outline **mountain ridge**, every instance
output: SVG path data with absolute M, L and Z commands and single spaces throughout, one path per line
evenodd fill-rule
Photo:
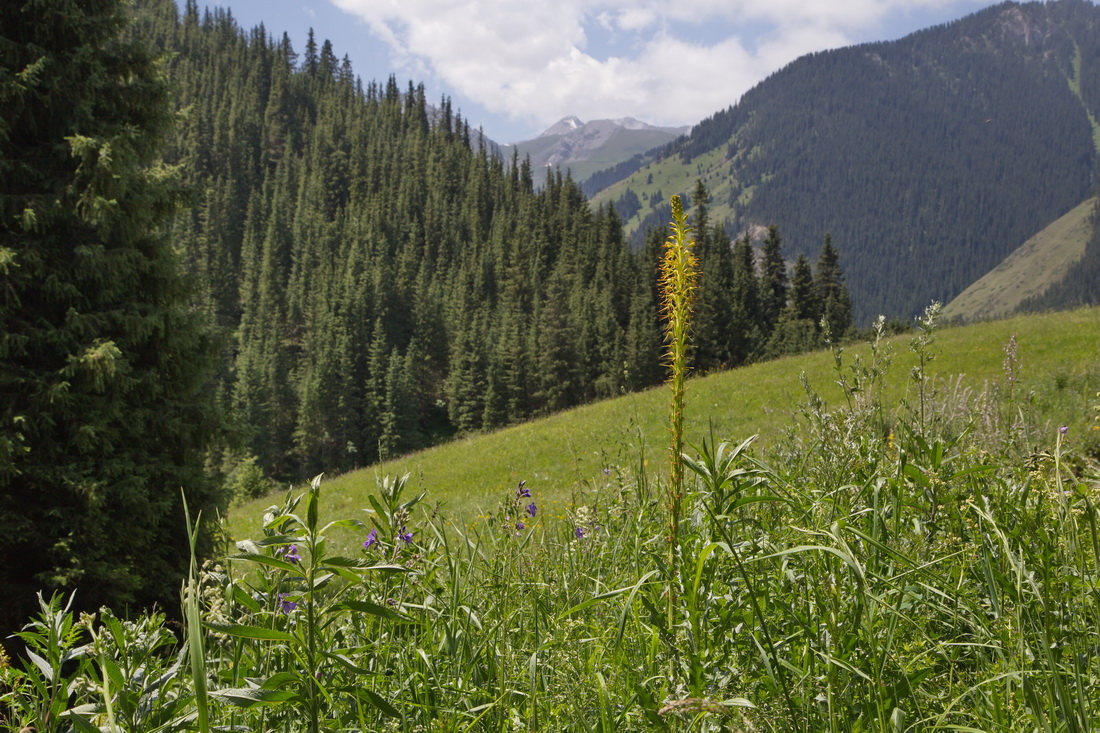
M 628 175 L 594 195 L 594 204 L 616 203 L 638 245 L 647 229 L 665 224 L 669 196 L 689 193 L 700 178 L 711 192 L 710 220 L 723 222 L 733 235 L 752 224 L 778 224 L 792 246 L 791 253 L 812 255 L 827 232 L 842 250 L 859 321 L 866 322 L 875 315 L 911 316 L 933 299 L 947 302 L 1036 232 L 1086 198 L 1096 166 L 1095 121 L 1100 104 L 1100 9 L 1084 0 L 1057 0 L 1049 3 L 1004 3 L 894 41 L 863 44 L 802 56 L 748 91 L 738 102 L 698 123 L 690 133 L 621 171 Z
M 576 180 L 583 180 L 595 172 L 671 142 L 688 131 L 690 126 L 664 127 L 652 125 L 632 117 L 593 120 L 585 122 L 572 115 L 562 118 L 534 138 L 504 147 L 514 149 L 521 158 L 530 156 L 533 168 L 556 168 L 570 171 Z

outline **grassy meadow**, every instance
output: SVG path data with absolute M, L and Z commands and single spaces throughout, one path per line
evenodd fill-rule
M 369 468 L 325 480 L 325 517 L 361 517 L 380 477 L 409 474 L 409 487 L 426 493 L 425 502 L 440 505 L 444 514 L 465 525 L 476 523 L 478 517 L 494 507 L 501 493 L 522 479 L 537 487 L 549 501 L 567 505 L 574 495 L 602 484 L 602 469 L 633 470 L 641 459 L 655 476 L 667 473 L 668 435 L 667 417 L 668 389 L 661 387 L 582 407 L 487 434 L 475 435 Z M 930 375 L 972 392 L 980 392 L 995 380 L 1003 380 L 1004 346 L 1014 334 L 1019 348 L 1020 378 L 1036 396 L 1036 418 L 1060 424 L 1076 418 L 1075 435 L 1088 430 L 1087 414 L 1059 414 L 1059 410 L 1078 410 L 1090 387 L 1079 378 L 1100 365 L 1100 309 L 1093 309 L 1028 316 L 939 330 Z M 686 399 L 686 440 L 695 445 L 712 432 L 721 439 L 738 441 L 756 434 L 759 448 L 772 447 L 800 423 L 800 409 L 807 397 L 798 377 L 801 373 L 829 404 L 843 403 L 832 352 L 819 351 L 690 379 Z M 909 373 L 917 359 L 907 346 L 910 336 L 902 335 L 885 342 L 893 352 L 893 363 L 881 386 L 881 401 L 894 408 L 913 391 Z M 278 498 L 271 495 L 234 505 L 226 524 L 233 538 L 250 536 L 262 511 Z M 845 346 L 844 360 L 868 359 L 868 344 Z M 1065 382 L 1062 390 L 1050 386 Z
M 930 322 L 911 334 L 690 379 L 686 388 L 683 496 L 670 504 L 668 389 L 629 395 L 486 435 L 474 436 L 386 464 L 235 506 L 227 520 L 228 555 L 195 567 L 183 596 L 186 624 L 177 630 L 161 616 L 73 618 L 56 598 L 24 634 L 32 661 L 1 670 L 0 724 L 46 731 L 942 731 L 1088 731 L 1100 727 L 1100 405 L 1100 308 L 943 329 Z

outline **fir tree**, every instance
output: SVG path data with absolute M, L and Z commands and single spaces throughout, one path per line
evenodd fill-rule
M 737 365 L 745 363 L 753 359 L 759 351 L 763 318 L 761 306 L 760 284 L 756 274 L 754 253 L 750 237 L 746 235 L 739 238 L 734 245 L 732 257 L 732 281 L 730 297 L 731 318 L 730 327 L 731 365 Z
M 826 233 L 817 264 L 814 284 L 818 308 L 828 324 L 833 338 L 842 338 L 852 325 L 852 307 L 848 291 L 844 281 L 844 276 L 839 264 L 839 256 L 832 244 L 831 235 Z
M 0 506 L 5 518 L 5 561 L 0 568 L 0 629 L 10 629 L 34 603 L 34 591 L 81 587 L 75 601 L 81 608 L 159 602 L 164 608 L 177 608 L 179 583 L 190 559 L 180 489 L 186 492 L 191 511 L 211 520 L 220 498 L 203 472 L 203 456 L 222 427 L 206 381 L 218 353 L 201 317 L 187 307 L 190 297 L 170 245 L 158 234 L 179 203 L 174 182 L 156 158 L 173 122 L 172 99 L 156 60 L 143 46 L 122 39 L 130 5 L 119 0 L 96 2 L 20 2 L 4 10 L 0 38 L 0 262 Z
M 781 252 L 782 241 L 777 225 L 769 225 L 763 246 L 761 265 L 761 310 L 763 329 L 766 334 L 771 334 L 787 301 L 788 279 L 786 265 Z
M 790 284 L 789 303 L 789 308 L 794 319 L 803 319 L 814 321 L 820 317 L 821 308 L 818 299 L 814 279 L 814 274 L 805 255 L 800 254 L 795 263 Z

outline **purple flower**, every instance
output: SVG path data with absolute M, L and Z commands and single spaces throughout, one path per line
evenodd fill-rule
M 292 611 L 296 610 L 298 603 L 294 601 L 287 600 L 286 594 L 280 593 L 279 598 L 280 608 L 283 613 L 288 615 Z
M 525 528 L 525 524 L 521 521 L 517 521 L 514 527 L 518 530 L 524 530 Z
M 583 539 L 585 536 L 585 532 L 583 528 L 579 526 L 575 528 L 575 535 L 577 539 Z
M 298 553 L 296 544 L 293 544 L 279 552 L 283 558 L 292 563 L 297 564 L 302 559 Z
M 536 517 L 537 509 L 536 503 L 533 502 L 527 506 L 526 509 L 528 515 L 532 518 Z
M 521 480 L 518 485 L 517 489 L 516 494 L 518 498 L 530 498 L 531 496 L 530 490 L 526 486 L 526 480 Z
M 377 529 L 372 529 L 368 536 L 367 540 L 364 543 L 364 549 L 369 549 L 378 542 L 377 533 Z
M 605 478 L 610 477 L 611 473 L 611 471 L 610 467 L 607 467 L 603 468 L 603 474 Z
M 1068 426 L 1062 426 L 1058 428 L 1060 435 L 1067 435 L 1069 430 Z
M 397 534 L 398 538 L 402 540 L 407 544 L 411 544 L 413 541 L 413 532 L 408 532 L 405 526 L 402 526 L 401 531 Z

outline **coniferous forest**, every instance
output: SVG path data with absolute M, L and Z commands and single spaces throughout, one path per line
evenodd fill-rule
M 663 197 L 653 193 L 684 167 L 703 177 L 715 198 L 716 213 L 734 232 L 759 223 L 777 222 L 791 239 L 791 257 L 817 250 L 813 239 L 831 231 L 848 258 L 847 274 L 857 322 L 866 324 L 879 314 L 911 318 L 932 299 L 948 302 L 1043 227 L 1083 201 L 1096 181 L 1096 121 L 1100 105 L 1100 9 L 1086 0 L 1058 0 L 1054 2 L 1000 3 L 944 25 L 925 29 L 900 39 L 852 46 L 805 55 L 765 79 L 729 107 L 699 122 L 689 135 L 594 179 L 592 189 L 626 179 L 598 198 L 633 203 L 643 229 L 667 222 L 667 195 L 690 192 L 665 189 Z
M 300 53 L 262 28 L 243 31 L 228 12 L 155 0 L 142 4 L 134 33 L 171 55 L 170 75 L 186 117 L 165 159 L 180 166 L 195 205 L 172 226 L 171 234 L 200 290 L 201 307 L 225 338 L 224 361 L 217 389 L 243 434 L 243 455 L 274 477 L 297 477 L 369 464 L 462 433 L 500 426 L 660 382 L 660 330 L 655 269 L 664 232 L 658 229 L 645 248 L 629 247 L 614 209 L 590 207 L 576 182 L 558 172 L 536 174 L 526 160 L 493 157 L 447 99 L 427 100 L 422 85 L 362 81 L 328 43 L 312 38 Z M 707 370 L 815 346 L 826 299 L 832 299 L 834 334 L 847 330 L 851 313 L 835 248 L 824 246 L 816 279 L 805 261 L 793 273 L 797 302 L 787 309 L 787 274 L 775 229 L 761 252 L 773 269 L 756 274 L 752 247 L 733 248 L 726 234 L 706 221 L 706 191 L 700 188 L 694 212 L 704 269 L 715 264 L 702 289 L 707 318 L 696 368 Z
M 0 484 L 20 538 L 19 558 L 0 579 L 20 619 L 37 590 L 93 583 L 87 608 L 103 602 L 171 605 L 185 558 L 177 487 L 188 486 L 193 509 L 209 521 L 233 494 L 263 492 L 275 481 L 353 469 L 473 431 L 490 429 L 658 383 L 664 378 L 656 270 L 664 234 L 657 229 L 644 247 L 630 248 L 612 207 L 591 207 L 576 182 L 556 172 L 537 180 L 528 161 L 495 157 L 447 99 L 429 102 L 421 85 L 361 80 L 328 43 L 311 37 L 301 52 L 261 27 L 243 31 L 227 11 L 149 0 L 101 13 L 71 9 L 97 32 L 36 36 L 68 12 L 64 3 L 26 12 L 10 32 L 4 93 L 12 110 L 3 127 L 6 227 L 0 266 L 4 316 Z M 851 310 L 836 249 L 826 238 L 816 270 L 802 257 L 789 273 L 774 226 L 758 248 L 707 223 L 707 193 L 701 183 L 693 196 L 703 277 L 695 370 L 703 372 L 818 346 L 823 314 L 835 337 L 848 329 Z M 119 548 L 101 531 L 126 516 L 144 517 L 128 548 Z M 54 211 L 34 202 L 62 187 L 70 191 Z M 99 57 L 99 72 L 70 60 Z M 126 73 L 143 80 L 140 97 Z M 72 216 L 82 236 L 66 234 Z M 131 92 L 138 102 L 114 101 Z
M 419 85 L 360 81 L 327 41 L 297 49 L 260 28 L 243 32 L 228 13 L 152 0 L 135 6 L 125 0 L 23 0 L 0 24 L 0 502 L 5 532 L 0 587 L 0 727 L 25 733 L 105 731 L 714 731 L 1090 731 L 1100 726 L 1100 610 L 1095 597 L 1100 568 L 1100 311 L 1092 309 L 941 331 L 934 301 L 905 338 L 891 338 L 883 316 L 848 354 L 853 308 L 832 236 L 790 263 L 779 225 L 762 226 L 731 242 L 704 182 L 668 203 L 672 221 L 632 249 L 614 208 L 592 207 L 570 176 L 535 177 L 527 161 L 494 158 L 446 98 L 431 105 Z M 234 506 L 228 524 L 217 520 L 242 472 L 287 479 L 359 466 L 455 435 L 494 428 L 664 380 L 672 389 L 612 401 L 433 450 L 440 472 L 324 480 Z M 689 381 L 687 376 L 801 351 L 825 341 L 830 350 Z M 477 516 L 446 501 L 466 494 L 479 501 Z M 261 516 L 238 533 L 232 523 L 253 509 Z M 1074 298 L 1086 285 L 1068 277 L 1061 291 Z M 500 474 L 471 481 L 465 465 Z M 657 460 L 646 436 L 669 450 Z

